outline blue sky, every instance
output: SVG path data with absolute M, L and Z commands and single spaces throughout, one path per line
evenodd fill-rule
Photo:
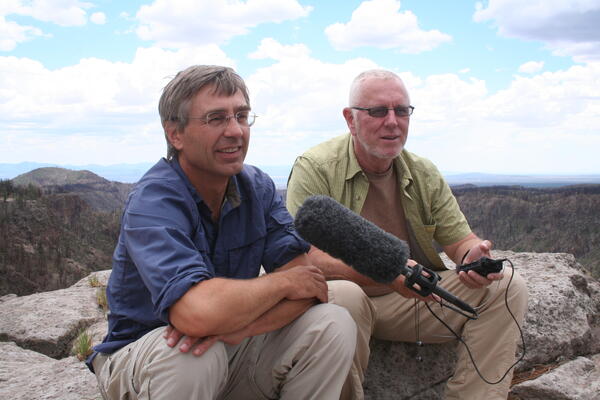
M 259 0 L 235 1 L 159 0 L 153 1 L 3 0 L 0 13 L 0 163 L 38 162 L 64 165 L 111 164 L 153 162 L 165 154 L 166 148 L 156 106 L 163 86 L 180 70 L 192 64 L 220 64 L 232 66 L 244 77 L 250 89 L 252 105 L 259 118 L 253 129 L 247 162 L 260 166 L 289 164 L 308 147 L 347 131 L 342 113 L 351 79 L 366 68 L 392 69 L 404 79 L 416 109 L 411 121 L 407 149 L 433 160 L 443 172 L 476 172 L 526 174 L 600 174 L 600 13 L 600 0 L 552 0 L 523 2 L 519 0 L 464 1 L 392 0 L 349 1 Z

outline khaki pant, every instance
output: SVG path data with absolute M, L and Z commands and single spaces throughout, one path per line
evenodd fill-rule
M 340 307 L 330 304 L 321 304 L 311 308 L 292 323 L 276 331 L 246 339 L 238 345 L 232 346 L 218 342 L 200 357 L 168 347 L 163 337 L 164 327 L 155 329 L 136 341 L 112 354 L 99 354 L 93 362 L 102 395 L 106 399 L 199 399 L 203 400 L 210 399 L 326 399 L 337 400 L 351 364 L 355 349 L 356 327 L 347 311 Z
M 479 318 L 471 321 L 457 313 L 447 309 L 443 313 L 432 302 L 432 309 L 456 332 L 461 334 L 472 353 L 479 370 L 488 381 L 494 382 L 500 379 L 515 361 L 516 344 L 520 337 L 515 323 L 506 308 L 505 299 L 506 288 L 512 270 L 506 267 L 504 279 L 484 289 L 472 290 L 463 285 L 454 271 L 442 271 L 441 286 L 479 310 Z M 364 399 L 362 384 L 370 355 L 369 340 L 371 336 L 384 340 L 408 342 L 416 342 L 415 311 L 415 301 L 394 293 L 377 297 L 367 297 L 360 287 L 349 281 L 329 281 L 329 302 L 343 306 L 349 310 L 357 325 L 357 347 L 355 357 L 347 380 L 344 385 L 341 399 Z M 465 399 L 506 400 L 513 371 L 499 384 L 489 385 L 480 378 L 471 362 L 464 345 L 458 344 L 458 359 L 455 374 L 448 380 L 445 395 L 445 399 Z M 420 340 L 424 343 L 440 343 L 455 340 L 449 330 L 433 317 L 422 302 L 418 302 L 419 330 Z M 527 289 L 523 279 L 515 273 L 508 292 L 508 305 L 521 326 L 527 307 Z

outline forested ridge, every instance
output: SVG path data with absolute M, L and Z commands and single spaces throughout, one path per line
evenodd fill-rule
M 454 187 L 453 191 L 474 232 L 493 241 L 496 248 L 521 252 L 563 252 L 573 254 L 580 263 L 592 271 L 595 277 L 600 278 L 600 185 L 578 185 L 555 188 L 534 189 L 517 186 L 466 187 Z
M 95 270 L 111 268 L 111 257 L 118 236 L 120 217 L 127 193 L 132 186 L 109 181 L 85 171 L 80 174 L 66 174 L 60 169 L 49 169 L 10 180 L 0 180 L 0 294 L 15 293 L 20 295 L 56 289 L 68 286 Z M 477 187 L 469 185 L 452 187 L 453 191 L 473 230 L 482 237 L 492 240 L 496 248 L 521 252 L 564 252 L 573 254 L 580 263 L 592 271 L 595 277 L 600 277 L 600 185 L 586 185 L 539 189 L 511 186 Z
M 63 288 L 71 285 L 91 272 L 110 268 L 112 254 L 118 234 L 121 206 L 110 211 L 105 210 L 108 200 L 100 200 L 97 207 L 89 203 L 90 191 L 86 188 L 75 185 L 75 192 L 73 185 L 52 185 L 44 187 L 30 182 L 25 185 L 16 185 L 10 180 L 0 180 L 0 295 L 11 293 L 21 295 Z M 92 193 L 96 198 L 103 189 L 99 189 Z M 114 197 L 114 193 L 109 189 L 108 198 Z

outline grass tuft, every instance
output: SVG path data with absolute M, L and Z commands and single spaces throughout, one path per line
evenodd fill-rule
M 106 291 L 106 287 L 102 286 L 97 288 L 96 297 L 98 306 L 102 309 L 105 314 L 108 313 L 109 309 L 107 299 Z
M 76 356 L 80 361 L 84 361 L 92 352 L 92 338 L 86 330 L 82 329 L 75 340 L 72 350 L 72 354 Z
M 103 286 L 96 274 L 95 274 L 88 276 L 88 281 L 91 287 L 99 287 Z

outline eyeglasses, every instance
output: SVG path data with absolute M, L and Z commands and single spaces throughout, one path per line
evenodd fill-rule
M 253 113 L 247 110 L 245 111 L 240 111 L 232 115 L 228 115 L 222 112 L 214 112 L 210 113 L 203 117 L 188 117 L 188 119 L 194 119 L 199 120 L 213 128 L 220 128 L 224 127 L 228 125 L 230 119 L 234 118 L 239 126 L 244 127 L 249 127 L 253 125 L 257 116 Z
M 388 114 L 388 110 L 393 110 L 396 117 L 404 117 L 412 115 L 414 108 L 413 106 L 399 106 L 394 108 L 380 107 L 365 108 L 361 107 L 349 107 L 353 109 L 367 111 L 368 115 L 375 118 L 385 118 Z

